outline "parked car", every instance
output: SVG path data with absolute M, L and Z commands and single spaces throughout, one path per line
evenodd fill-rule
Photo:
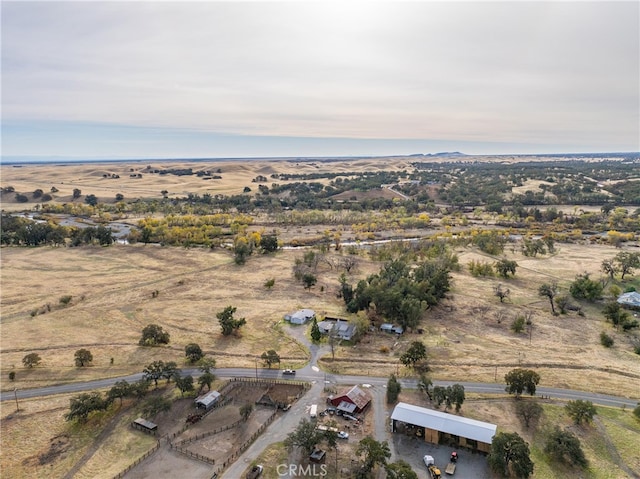
M 349 434 L 348 433 L 344 431 L 340 431 L 338 434 L 338 438 L 343 439 L 347 439 L 349 438 Z
M 353 421 L 357 421 L 360 420 L 356 417 L 349 414 L 343 414 L 343 417 L 346 419 Z
M 282 372 L 283 375 L 295 375 L 296 373 L 296 371 L 291 369 L 284 369 Z
M 252 468 L 246 475 L 246 479 L 254 479 L 258 477 L 262 474 L 263 470 L 263 466 L 261 465 L 256 465 L 252 467 Z
M 336 413 L 337 409 L 334 407 L 330 407 L 326 408 L 325 412 L 331 415 L 334 415 Z

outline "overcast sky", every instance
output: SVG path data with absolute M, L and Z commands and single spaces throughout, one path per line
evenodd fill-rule
M 49 156 L 90 158 L 300 156 L 404 154 L 458 150 L 469 154 L 640 151 L 640 2 L 611 2 L 261 2 L 2 2 L 2 154 L 4 159 L 15 156 Z

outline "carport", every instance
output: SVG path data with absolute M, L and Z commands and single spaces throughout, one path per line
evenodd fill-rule
M 401 402 L 395 407 L 391 417 L 392 421 L 392 432 L 399 432 L 400 430 L 415 429 L 418 436 L 424 435 L 425 441 L 435 444 L 445 444 L 458 448 L 465 448 L 486 453 L 490 452 L 490 447 L 497 428 L 496 425 L 425 408 Z

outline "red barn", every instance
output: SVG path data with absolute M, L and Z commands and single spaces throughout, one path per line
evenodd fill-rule
M 338 395 L 329 397 L 328 402 L 339 409 L 350 414 L 353 413 L 360 413 L 368 407 L 371 401 L 370 394 L 356 385 L 348 389 L 346 389 Z

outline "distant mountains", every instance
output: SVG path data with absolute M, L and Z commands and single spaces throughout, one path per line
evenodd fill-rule
M 443 152 L 424 154 L 422 153 L 409 155 L 409 156 L 414 157 L 418 156 L 431 157 L 458 157 L 469 156 L 465 154 L 460 152 L 455 151 L 457 152 Z

